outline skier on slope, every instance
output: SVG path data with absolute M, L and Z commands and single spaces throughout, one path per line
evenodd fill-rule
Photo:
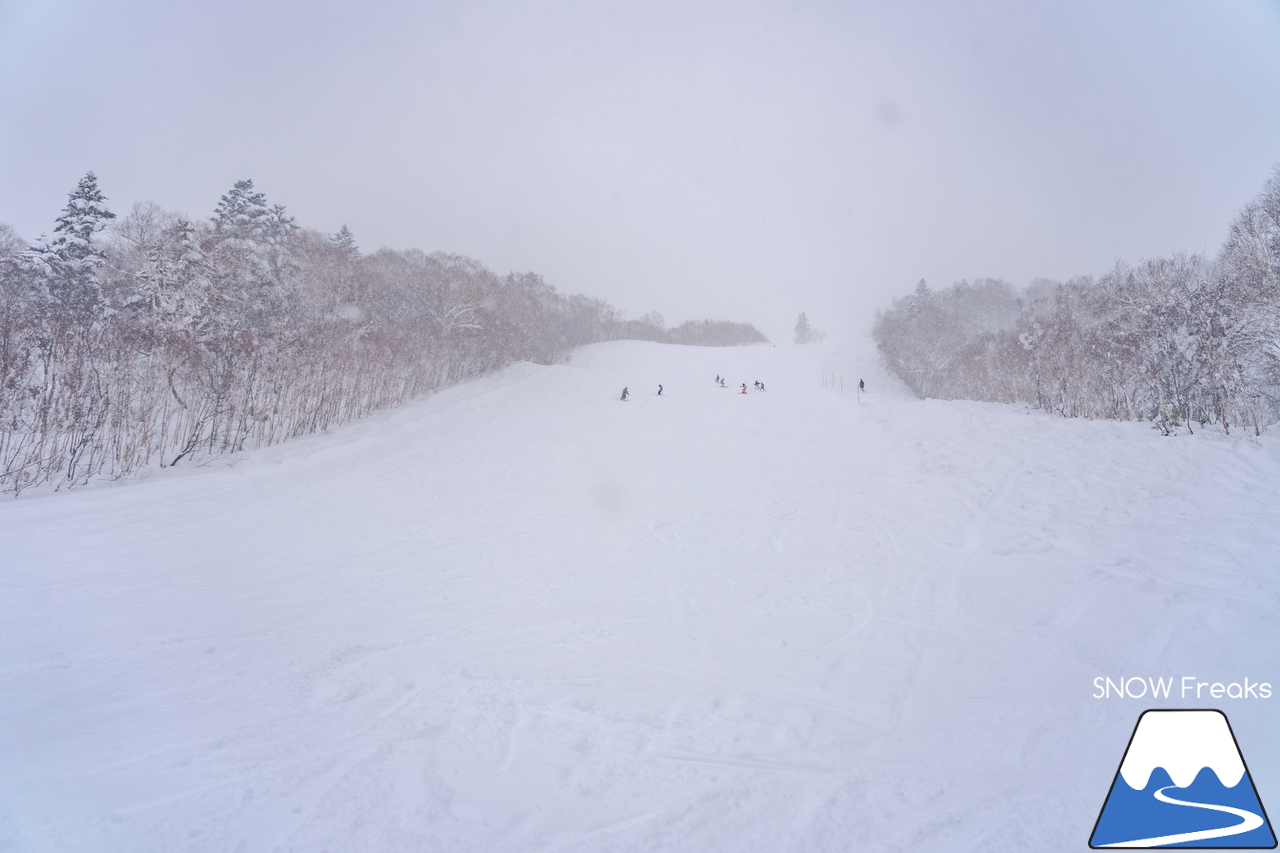
M 628 388 L 624 387 L 621 394 L 621 400 L 626 401 L 629 394 Z
M 723 388 L 727 387 L 725 383 L 725 379 L 721 378 L 719 383 L 721 388 Z
M 717 375 L 715 380 L 715 384 L 721 384 L 721 376 Z
M 741 389 L 740 393 L 743 394 L 747 394 L 747 387 L 745 383 L 745 382 L 741 384 Z
M 859 390 L 861 391 L 865 391 L 865 385 L 864 381 L 860 378 L 859 385 Z
M 661 396 L 663 392 L 663 387 L 660 383 L 658 386 L 657 396 Z

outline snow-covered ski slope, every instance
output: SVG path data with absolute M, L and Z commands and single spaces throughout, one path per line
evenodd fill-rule
M 1222 707 L 1230 718 L 1264 803 L 1280 810 L 1280 742 L 1274 737 L 1279 700 L 1094 700 L 1094 677 L 1164 676 L 1280 682 L 1280 446 L 1207 433 L 1166 439 L 1141 424 L 1066 420 L 1003 405 L 912 400 L 875 369 L 871 352 L 825 353 L 816 347 L 709 349 L 622 342 L 582 349 L 566 367 L 521 365 L 339 430 L 197 469 L 159 472 L 148 480 L 0 502 L 0 851 L 918 851 L 1084 849 L 1139 712 L 1147 707 Z M 712 387 L 716 373 L 733 385 L 765 381 L 765 394 Z M 844 395 L 821 387 L 823 360 L 844 380 Z M 872 390 L 858 403 L 852 387 L 861 376 Z

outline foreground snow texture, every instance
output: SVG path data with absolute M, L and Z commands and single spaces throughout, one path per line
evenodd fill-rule
M 1275 700 L 1094 700 L 1094 677 L 1163 676 L 1280 682 L 1277 559 L 1280 549 L 1280 468 L 1276 443 L 1203 434 L 1164 439 L 1143 424 L 1064 420 L 1003 405 L 912 400 L 873 370 L 873 355 L 844 357 L 844 394 L 823 389 L 818 348 L 700 349 L 622 341 L 581 350 L 567 367 L 520 366 L 325 435 L 245 455 L 240 461 L 0 505 L 0 849 L 128 851 L 566 851 L 1084 850 L 1136 719 L 1146 706 L 1225 708 L 1264 802 L 1280 809 L 1280 744 L 1275 737 Z M 745 395 L 711 385 L 717 374 L 770 389 Z M 861 375 L 875 392 L 857 402 L 851 389 Z

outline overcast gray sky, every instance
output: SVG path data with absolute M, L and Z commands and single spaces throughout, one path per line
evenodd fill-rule
M 30 239 L 48 230 L 81 174 L 94 169 L 115 211 L 144 199 L 203 218 L 235 180 L 247 178 L 305 225 L 332 232 L 347 222 L 366 251 L 385 246 L 469 254 L 498 271 L 536 271 L 561 290 L 606 297 L 633 316 L 657 309 L 672 323 L 703 316 L 753 321 L 777 340 L 786 338 L 799 310 L 830 331 L 863 330 L 877 309 L 924 277 L 936 288 L 962 278 L 1001 277 L 1016 283 L 1105 271 L 1115 260 L 1217 248 L 1231 219 L 1280 162 L 1280 2 L 966 2 L 962 3 L 678 2 L 323 2 L 0 0 L 0 215 Z

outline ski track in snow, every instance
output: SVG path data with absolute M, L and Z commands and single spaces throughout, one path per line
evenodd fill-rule
M 1092 700 L 1094 676 L 1194 675 L 1204 680 L 1277 680 L 1277 557 L 1280 552 L 1280 446 L 1206 432 L 1165 439 L 1143 424 L 1064 420 L 1015 406 L 915 400 L 878 370 L 869 346 L 825 354 L 815 347 L 708 349 L 621 342 L 584 348 L 565 366 L 520 365 L 332 432 L 222 461 L 57 495 L 31 493 L 0 507 L 0 850 L 191 851 L 571 851 L 1078 850 L 1084 847 L 1137 715 L 1148 702 Z M 1280 790 L 1280 748 L 1270 739 L 1242 743 L 1261 792 Z M 1219 702 L 1239 731 L 1268 725 L 1268 701 Z M 872 389 L 861 398 L 820 388 L 822 360 Z M 712 386 L 717 373 L 770 389 L 745 395 Z

